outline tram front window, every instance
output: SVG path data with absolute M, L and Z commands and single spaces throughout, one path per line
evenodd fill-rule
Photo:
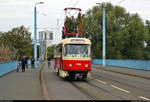
M 68 44 L 64 46 L 64 51 L 65 49 L 64 54 L 64 56 L 69 57 L 89 57 L 90 55 L 90 45 L 80 44 Z

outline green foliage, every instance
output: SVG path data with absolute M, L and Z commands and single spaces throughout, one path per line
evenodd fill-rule
M 145 50 L 144 45 L 144 41 L 150 42 L 149 38 L 150 40 L 150 23 L 148 20 L 147 23 L 147 27 L 144 26 L 144 24 L 138 14 L 131 14 L 127 13 L 125 9 L 119 6 L 113 6 L 112 4 L 108 3 L 106 5 L 105 3 L 106 17 L 106 58 L 109 59 L 150 59 L 150 56 L 146 56 L 145 54 L 149 55 L 148 52 L 149 50 L 150 52 L 150 47 L 148 46 Z M 103 15 L 102 7 L 100 6 L 96 6 L 91 9 L 88 10 L 82 17 L 83 21 L 82 28 L 82 36 L 87 37 L 85 38 L 90 38 L 92 42 L 92 52 L 93 58 L 102 58 L 102 27 Z M 148 31 L 149 28 L 149 33 Z
M 47 56 L 51 58 L 51 59 L 54 58 L 54 49 L 55 45 L 48 47 L 47 50 Z
M 14 28 L 13 29 L 9 31 L 4 33 L 0 36 L 0 40 L 4 45 L 9 47 L 9 49 L 16 49 L 15 50 L 16 54 L 15 54 L 17 58 L 19 58 L 23 55 L 31 56 L 33 55 L 32 53 L 33 49 L 33 45 L 32 43 L 31 45 L 32 41 L 30 37 L 31 37 L 31 32 L 30 34 L 29 29 L 24 27 L 25 26 L 22 26 Z M 12 51 L 14 50 L 10 50 Z
M 146 59 L 150 59 L 150 21 L 146 20 L 146 26 L 148 34 L 148 40 L 146 41 L 147 43 L 147 45 L 145 49 L 144 58 Z
M 66 28 L 65 28 L 68 34 L 69 33 L 73 33 L 71 32 L 78 33 L 80 31 L 80 27 L 82 23 L 81 19 L 81 15 L 80 12 L 77 16 L 77 18 L 72 17 L 74 16 L 70 17 L 66 17 L 65 22 L 64 23 Z M 62 33 L 62 38 L 64 39 L 66 37 L 72 37 L 75 35 L 64 35 L 64 28 L 63 26 Z

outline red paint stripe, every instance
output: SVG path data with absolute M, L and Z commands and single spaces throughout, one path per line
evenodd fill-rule
M 65 60 L 61 61 L 63 62 L 63 70 L 77 71 L 90 71 L 91 69 L 91 61 L 89 60 Z M 88 66 L 89 67 L 85 67 L 86 63 Z M 72 67 L 69 66 L 71 63 Z

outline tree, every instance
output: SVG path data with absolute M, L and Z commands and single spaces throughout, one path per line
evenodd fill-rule
M 14 28 L 11 30 L 2 34 L 0 38 L 1 42 L 3 42 L 4 45 L 9 47 L 9 49 L 15 49 L 16 54 L 14 54 L 18 57 L 22 57 L 20 56 L 25 55 L 31 56 L 32 54 L 31 50 L 33 49 L 31 42 L 32 43 L 31 37 L 31 33 L 29 32 L 29 28 L 25 28 L 22 24 L 22 26 Z M 14 51 L 12 50 L 11 50 L 9 51 Z
M 47 54 L 48 57 L 53 58 L 54 58 L 54 49 L 55 45 L 48 47 L 47 50 L 48 53 Z
M 65 18 L 64 25 L 65 25 L 65 27 L 64 26 L 62 27 L 62 37 L 64 39 L 65 37 L 72 37 L 76 35 L 66 35 L 64 34 L 64 29 L 66 30 L 67 33 L 71 33 L 74 32 L 74 33 L 78 33 L 78 31 L 80 31 L 81 30 L 80 27 L 82 25 L 82 21 L 81 21 L 81 14 L 80 13 L 77 15 L 77 18 L 74 18 L 74 16 L 71 17 L 67 17 Z M 66 28 L 65 28 L 66 27 Z
M 144 51 L 144 46 L 143 42 L 148 40 L 148 34 L 147 29 L 144 25 L 143 21 L 142 20 L 139 16 L 138 14 L 131 14 L 127 13 L 125 9 L 119 6 L 113 6 L 112 4 L 108 3 L 102 5 L 105 5 L 106 13 L 106 55 L 107 59 L 143 59 L 145 58 Z M 103 14 L 101 6 L 95 6 L 91 9 L 90 9 L 82 16 L 83 22 L 82 29 L 83 27 L 82 34 L 83 36 L 87 38 L 91 37 L 92 45 L 92 50 L 93 58 L 102 58 L 102 19 L 102 13 Z
M 146 20 L 146 25 L 145 25 L 148 31 L 148 40 L 146 41 L 147 45 L 145 49 L 144 58 L 146 59 L 150 59 L 150 21 L 148 20 Z

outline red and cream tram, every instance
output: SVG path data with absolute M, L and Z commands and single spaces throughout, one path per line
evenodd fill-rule
M 75 78 L 77 76 L 81 76 L 79 77 L 85 78 L 90 77 L 91 65 L 91 41 L 89 39 L 83 38 L 65 38 L 67 39 L 63 39 L 59 44 L 55 46 L 54 55 L 55 62 L 54 66 L 55 70 L 58 74 L 60 76 L 64 78 L 66 77 Z

